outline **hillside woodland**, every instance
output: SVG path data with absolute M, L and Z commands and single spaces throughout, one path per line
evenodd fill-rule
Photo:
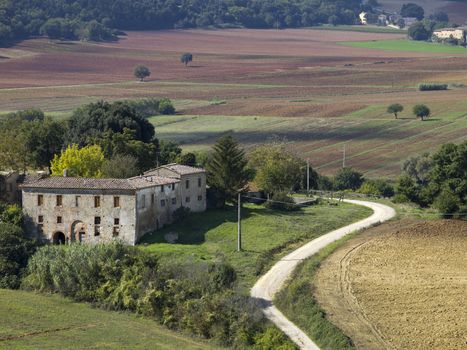
M 0 0 L 0 44 L 38 35 L 45 35 L 53 39 L 89 40 L 98 41 L 115 39 L 124 30 L 147 30 L 204 27 L 210 26 L 223 27 L 276 28 L 310 26 L 323 23 L 340 24 L 353 24 L 356 19 L 356 13 L 360 10 L 361 0 L 203 0 L 105 0 L 99 1 L 77 0 Z

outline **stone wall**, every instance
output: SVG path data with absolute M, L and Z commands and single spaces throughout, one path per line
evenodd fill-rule
M 35 238 L 47 240 L 51 242 L 59 238 L 60 232 L 64 235 L 66 242 L 80 240 L 93 243 L 109 241 L 113 239 L 120 239 L 129 244 L 135 244 L 136 217 L 135 200 L 134 194 L 126 192 L 116 191 L 84 190 L 61 190 L 55 189 L 53 190 L 23 190 L 23 210 L 26 216 L 27 232 L 31 233 Z M 57 195 L 62 195 L 62 205 L 57 205 Z M 95 197 L 101 198 L 99 207 L 95 207 Z M 114 196 L 119 198 L 118 206 L 114 207 Z M 42 205 L 38 204 L 38 196 L 42 194 Z M 118 219 L 118 223 L 114 220 Z

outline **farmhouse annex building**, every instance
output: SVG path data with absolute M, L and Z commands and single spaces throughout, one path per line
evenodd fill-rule
M 171 222 L 173 214 L 177 209 L 183 206 L 194 212 L 206 211 L 206 175 L 204 169 L 174 164 L 170 164 L 147 172 L 140 176 L 127 179 L 101 179 L 62 177 L 47 177 L 22 185 L 22 201 L 28 229 L 36 239 L 51 241 L 56 244 L 64 244 L 70 242 L 83 242 L 94 243 L 120 239 L 133 246 L 145 234 L 156 230 Z

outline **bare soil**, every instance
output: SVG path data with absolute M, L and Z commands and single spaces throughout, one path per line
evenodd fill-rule
M 382 225 L 366 231 L 348 242 L 324 261 L 317 274 L 314 282 L 315 296 L 331 321 L 345 332 L 354 342 L 358 349 L 437 349 L 450 350 L 465 349 L 467 342 L 467 305 L 465 301 L 467 294 L 467 221 L 425 221 L 403 220 Z

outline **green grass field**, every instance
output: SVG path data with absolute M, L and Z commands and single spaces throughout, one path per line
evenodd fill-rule
M 80 349 L 118 350 L 125 349 L 175 349 L 180 348 L 188 350 L 203 349 L 219 349 L 219 347 L 170 331 L 153 321 L 136 317 L 132 315 L 95 309 L 86 304 L 73 302 L 56 295 L 42 295 L 21 291 L 0 290 L 0 349 L 5 350 L 13 349 L 18 350 L 35 349 L 60 350 L 71 349 L 75 350 Z
M 430 53 L 449 54 L 456 55 L 460 54 L 464 55 L 467 54 L 467 49 L 460 46 L 454 46 L 436 43 L 433 43 L 421 41 L 414 41 L 401 39 L 399 40 L 381 40 L 357 42 L 342 42 L 339 44 L 354 47 L 376 49 L 392 51 L 402 51 L 413 52 Z
M 224 210 L 211 210 L 205 213 L 191 215 L 186 221 L 171 225 L 151 235 L 145 237 L 142 242 L 143 248 L 159 255 L 168 261 L 175 259 L 185 261 L 210 260 L 224 256 L 227 261 L 233 265 L 238 272 L 240 287 L 245 288 L 251 287 L 257 278 L 258 264 L 262 264 L 263 268 L 260 273 L 265 272 L 268 265 L 291 249 L 330 231 L 371 215 L 371 210 L 365 207 L 343 204 L 336 206 L 331 206 L 324 204 L 308 207 L 296 212 L 279 212 L 260 206 L 247 204 L 243 210 L 242 233 L 243 249 L 240 253 L 236 251 L 237 227 L 237 217 L 236 208 L 230 207 Z M 170 233 L 177 233 L 179 238 L 176 244 L 165 243 L 165 235 Z M 267 251 L 274 251 L 274 254 L 268 255 L 266 259 L 262 258 Z
M 385 33 L 402 34 L 406 34 L 408 30 L 386 27 L 382 27 L 367 25 L 339 25 L 335 26 L 329 25 L 321 25 L 323 26 L 310 27 L 311 29 L 316 30 L 325 30 L 348 31 L 358 32 L 379 33 Z

